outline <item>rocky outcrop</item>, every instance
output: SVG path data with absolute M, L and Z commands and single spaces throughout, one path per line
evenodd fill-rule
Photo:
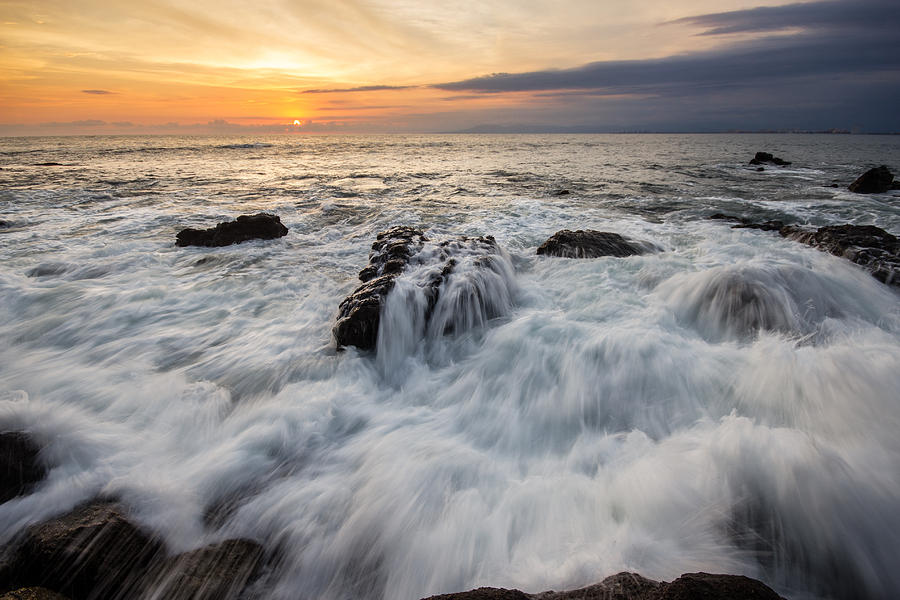
M 492 297 L 491 290 L 485 290 L 483 279 L 490 273 L 501 273 L 509 262 L 492 236 L 476 237 L 460 236 L 439 240 L 428 239 L 421 230 L 401 225 L 378 234 L 369 255 L 369 263 L 359 274 L 362 285 L 341 302 L 333 332 L 338 348 L 353 346 L 362 349 L 373 349 L 376 345 L 383 310 L 388 294 L 394 289 L 398 275 L 407 274 L 424 297 L 425 308 L 423 317 L 425 328 L 437 323 L 441 319 L 432 319 L 443 295 L 447 292 L 451 278 L 466 287 L 467 298 L 460 300 L 459 311 L 466 311 L 473 302 L 484 318 L 497 317 L 500 310 Z M 440 321 L 440 333 L 453 330 L 453 323 Z
M 234 539 L 180 554 L 158 562 L 150 570 L 141 585 L 137 598 L 144 600 L 164 598 L 168 600 L 235 600 L 257 572 L 263 557 L 263 548 L 254 541 L 245 539 Z
M 785 166 L 793 164 L 789 161 L 786 161 L 769 153 L 765 152 L 757 152 L 754 158 L 750 160 L 749 164 L 754 165 L 773 164 L 779 166 Z
M 700 573 L 685 574 L 670 583 L 652 581 L 634 573 L 621 573 L 607 578 L 598 584 L 581 589 L 562 592 L 553 591 L 534 594 L 527 594 L 520 591 L 496 588 L 481 588 L 465 592 L 433 596 L 425 600 L 785 600 L 760 581 L 741 576 Z
M 126 517 L 121 507 L 117 503 L 97 501 L 80 506 L 61 516 L 30 527 L 24 533 L 14 553 L 10 578 L 18 586 L 42 586 L 75 598 L 93 598 L 114 597 L 135 584 L 145 568 L 162 549 L 161 543 L 151 535 L 131 523 Z
M 588 230 L 563 230 L 556 233 L 537 248 L 537 255 L 543 255 L 570 258 L 594 258 L 606 256 L 623 257 L 643 254 L 660 250 L 654 244 L 647 242 L 630 240 L 616 233 Z
M 221 247 L 256 239 L 271 240 L 287 235 L 288 230 L 281 222 L 278 216 L 267 213 L 260 213 L 253 215 L 241 215 L 234 221 L 220 223 L 213 228 L 202 230 L 187 228 L 179 232 L 176 237 L 176 245 L 181 247 L 188 246 Z
M 900 286 L 900 239 L 876 226 L 845 225 L 827 226 L 812 230 L 792 225 L 785 225 L 782 221 L 777 220 L 755 223 L 748 219 L 716 213 L 707 218 L 737 222 L 732 228 L 750 228 L 771 231 L 778 231 L 782 236 L 814 247 L 831 254 L 845 258 L 867 269 L 877 280 L 890 285 Z
M 26 434 L 18 432 L 5 432 L 0 434 L 0 503 L 5 502 L 30 490 L 34 484 L 42 480 L 46 474 L 46 469 L 39 459 L 39 453 L 40 449 Z
M 890 285 L 900 286 L 900 240 L 884 230 L 874 226 L 840 225 L 822 227 L 814 231 L 805 230 L 797 227 L 783 227 L 780 231 L 781 235 L 847 259 L 869 270 L 876 279 Z
M 890 170 L 886 166 L 882 166 L 868 170 L 847 187 L 851 192 L 864 194 L 879 193 L 884 193 L 893 188 L 893 183 L 894 177 Z

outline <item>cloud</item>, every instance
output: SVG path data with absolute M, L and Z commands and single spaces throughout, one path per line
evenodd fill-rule
M 89 89 L 87 90 L 81 90 L 81 92 L 85 94 L 98 95 L 113 95 L 116 93 L 107 90 L 97 89 Z
M 827 77 L 851 74 L 863 75 L 879 72 L 893 73 L 895 80 L 900 68 L 900 4 L 896 7 L 881 0 L 812 2 L 810 3 L 696 16 L 678 21 L 711 28 L 706 32 L 769 31 L 785 28 L 809 29 L 794 36 L 774 35 L 713 50 L 672 56 L 660 59 L 595 62 L 577 68 L 516 73 L 502 73 L 434 85 L 441 90 L 485 93 L 564 90 L 593 90 L 609 94 L 652 93 L 663 95 L 683 95 L 723 86 L 765 85 L 768 81 L 814 77 Z M 877 24 L 867 28 L 877 14 Z
M 418 86 L 402 86 L 380 85 L 372 85 L 370 86 L 363 86 L 347 88 L 313 89 L 304 90 L 300 93 L 307 94 L 317 94 L 340 93 L 366 92 L 379 91 L 405 90 Z
M 80 120 L 65 122 L 50 122 L 40 123 L 40 127 L 56 128 L 77 127 L 101 127 L 108 124 L 102 120 L 90 119 L 88 120 Z

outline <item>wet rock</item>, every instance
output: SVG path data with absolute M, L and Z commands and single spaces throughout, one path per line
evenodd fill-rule
M 892 188 L 894 176 L 885 165 L 876 168 L 870 169 L 854 181 L 848 188 L 851 192 L 864 194 L 877 193 L 884 193 Z
M 765 170 L 765 168 L 763 167 L 759 167 L 755 170 L 758 172 L 764 172 Z
M 274 239 L 287 235 L 288 230 L 281 222 L 278 216 L 267 213 L 259 213 L 254 215 L 241 215 L 234 221 L 220 223 L 213 228 L 202 230 L 188 228 L 179 232 L 176 237 L 176 245 L 181 247 L 189 246 L 220 247 L 240 243 L 254 239 L 262 239 L 267 240 Z
M 66 166 L 61 163 L 55 162 L 45 162 L 41 163 L 36 163 L 35 166 L 49 167 L 54 166 Z
M 39 459 L 40 448 L 25 434 L 18 432 L 5 432 L 0 434 L 0 503 L 5 502 L 30 490 L 34 484 L 42 480 L 46 475 L 46 469 Z
M 814 232 L 791 226 L 783 227 L 779 232 L 784 236 L 849 260 L 866 268 L 878 280 L 890 285 L 900 286 L 900 239 L 882 229 L 874 226 L 841 225 L 821 227 Z
M 765 231 L 780 231 L 785 225 L 783 221 L 779 220 L 772 220 L 759 223 L 742 223 L 731 226 L 734 229 L 742 228 L 753 229 L 757 229 Z
M 39 587 L 30 587 L 26 588 L 22 588 L 0 595 L 0 600 L 69 600 L 67 597 L 45 588 Z
M 784 600 L 777 594 L 769 587 L 757 580 L 743 576 L 701 573 L 689 573 L 664 586 L 661 593 L 656 597 L 661 600 Z
M 569 195 L 570 193 L 570 191 L 566 189 L 563 189 L 558 191 L 554 194 L 557 196 L 562 196 Z
M 415 283 L 425 296 L 427 305 L 424 318 L 427 327 L 430 323 L 433 313 L 450 276 L 457 272 L 459 260 L 467 259 L 472 267 L 487 272 L 500 267 L 492 260 L 503 253 L 492 236 L 476 237 L 460 236 L 442 240 L 431 240 L 420 230 L 409 227 L 395 227 L 377 235 L 369 256 L 369 263 L 358 275 L 363 284 L 339 304 L 338 317 L 332 331 L 338 347 L 355 346 L 361 349 L 373 349 L 376 345 L 382 312 L 388 295 L 394 289 L 397 277 L 412 270 L 416 270 Z M 490 317 L 495 313 L 490 302 L 479 296 L 479 289 L 470 290 L 472 301 L 481 303 L 484 314 Z M 453 328 L 448 324 L 441 327 L 448 331 Z
M 21 586 L 43 586 L 75 598 L 93 598 L 122 597 L 123 591 L 136 584 L 148 564 L 163 548 L 159 541 L 130 522 L 119 505 L 111 502 L 96 501 L 78 507 L 61 516 L 30 527 L 24 533 L 15 552 L 13 579 Z
M 773 164 L 779 166 L 786 166 L 792 164 L 790 161 L 786 161 L 769 153 L 765 152 L 757 152 L 754 158 L 750 160 L 749 164 L 752 165 Z
M 652 581 L 634 573 L 623 572 L 607 578 L 598 584 L 581 589 L 561 592 L 552 591 L 535 594 L 527 594 L 517 590 L 493 588 L 481 588 L 465 592 L 435 596 L 422 600 L 784 600 L 766 585 L 756 580 L 741 576 L 699 573 L 685 574 L 670 583 Z
M 11 221 L 0 219 L 0 229 L 4 229 L 13 227 L 13 223 Z
M 233 539 L 167 558 L 155 564 L 144 579 L 137 597 L 143 600 L 154 598 L 164 598 L 168 600 L 235 600 L 258 571 L 263 555 L 263 548 L 254 541 L 245 539 Z
M 570 258 L 593 258 L 606 256 L 623 257 L 642 254 L 660 250 L 653 243 L 629 240 L 620 235 L 615 233 L 590 230 L 563 230 L 554 234 L 537 249 L 537 255 L 543 255 Z

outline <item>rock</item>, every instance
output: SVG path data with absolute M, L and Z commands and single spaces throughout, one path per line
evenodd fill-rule
M 167 558 L 155 564 L 144 579 L 137 597 L 142 599 L 163 598 L 170 600 L 233 600 L 237 598 L 256 573 L 263 557 L 263 548 L 254 541 L 245 539 L 232 539 Z
M 657 596 L 658 600 L 782 600 L 784 599 L 767 586 L 759 581 L 744 576 L 701 573 L 689 573 L 664 586 L 661 593 Z
M 498 315 L 503 311 L 493 295 L 507 293 L 511 282 L 511 264 L 492 236 L 478 237 L 460 236 L 439 241 L 427 238 L 421 230 L 408 227 L 395 227 L 378 234 L 370 252 L 368 265 L 358 275 L 363 284 L 339 304 L 338 316 L 332 331 L 338 347 L 355 346 L 361 349 L 375 349 L 383 309 L 388 295 L 395 287 L 396 278 L 402 273 L 416 272 L 411 275 L 426 304 L 423 319 L 425 327 L 438 327 L 445 333 L 453 329 L 455 324 L 444 319 L 446 311 L 441 311 L 440 320 L 432 319 L 452 276 L 458 284 L 466 288 L 457 308 L 463 313 L 471 309 L 481 321 Z M 491 279 L 490 273 L 500 276 Z
M 0 503 L 5 502 L 28 491 L 34 484 L 42 480 L 46 475 L 46 469 L 39 459 L 39 453 L 40 449 L 26 434 L 18 432 L 5 432 L 0 434 Z
M 671 583 L 652 581 L 634 573 L 623 572 L 607 578 L 598 584 L 581 589 L 562 592 L 553 591 L 534 594 L 527 594 L 517 590 L 493 588 L 481 588 L 465 592 L 433 596 L 424 600 L 784 600 L 766 585 L 756 580 L 741 576 L 729 575 L 712 575 L 704 573 L 685 574 Z
M 484 587 L 473 590 L 463 592 L 433 596 L 422 600 L 531 600 L 532 596 L 527 595 L 518 590 L 513 590 L 498 588 L 492 588 Z
M 0 229 L 10 228 L 13 227 L 13 223 L 11 221 L 0 219 Z
M 891 190 L 900 190 L 900 181 L 894 181 L 891 185 Z
M 188 246 L 220 247 L 243 242 L 254 239 L 274 239 L 287 235 L 288 230 L 281 222 L 278 216 L 266 213 L 259 213 L 254 215 L 241 215 L 234 221 L 220 223 L 213 228 L 202 230 L 188 228 L 181 231 L 177 234 L 176 245 L 181 247 Z
M 776 157 L 769 153 L 765 152 L 757 152 L 754 158 L 748 163 L 752 165 L 773 164 L 779 166 L 786 166 L 792 164 L 790 161 L 785 161 L 778 157 Z
M 593 258 L 607 256 L 624 257 L 643 254 L 660 250 L 655 245 L 647 242 L 629 240 L 616 233 L 605 232 L 590 230 L 563 230 L 554 234 L 537 249 L 537 254 L 551 256 L 571 258 Z
M 765 168 L 763 167 L 759 167 L 755 170 L 758 172 L 764 172 L 765 170 Z
M 42 587 L 31 587 L 27 588 L 21 588 L 14 591 L 7 592 L 6 594 L 0 595 L 0 600 L 69 600 L 67 597 Z
M 893 188 L 892 187 L 894 176 L 885 165 L 876 168 L 870 169 L 854 181 L 848 188 L 851 192 L 867 194 L 870 193 L 883 193 Z
M 30 527 L 25 532 L 16 551 L 14 562 L 14 578 L 21 586 L 40 585 L 76 598 L 122 597 L 124 591 L 136 584 L 149 562 L 163 550 L 159 541 L 130 522 L 119 505 L 111 502 L 95 501 L 78 507 L 61 516 Z
M 840 225 L 822 227 L 815 231 L 811 231 L 791 226 L 783 227 L 780 231 L 783 236 L 809 245 L 834 255 L 843 257 L 868 269 L 876 279 L 890 285 L 900 286 L 900 240 L 883 229 L 874 226 Z
M 566 189 L 562 189 L 562 190 L 557 191 L 555 195 L 558 196 L 570 195 L 570 191 Z
M 55 162 L 46 162 L 42 163 L 36 163 L 35 166 L 49 167 L 54 166 L 66 166 L 61 163 Z
M 779 231 L 786 225 L 780 220 L 772 220 L 759 223 L 742 223 L 731 226 L 733 229 L 740 228 L 757 229 L 765 231 Z

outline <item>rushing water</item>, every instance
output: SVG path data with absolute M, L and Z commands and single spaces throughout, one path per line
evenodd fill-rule
M 0 430 L 29 430 L 53 468 L 34 494 L 0 505 L 0 543 L 28 525 L 103 493 L 122 499 L 139 523 L 161 534 L 174 552 L 239 535 L 259 540 L 272 556 L 263 598 L 407 600 L 489 584 L 535 591 L 583 586 L 625 569 L 660 580 L 699 570 L 756 576 L 792 598 L 900 596 L 900 294 L 850 263 L 766 231 L 740 230 L 704 218 L 715 212 L 808 224 L 871 223 L 900 235 L 900 192 L 861 197 L 845 186 L 870 165 L 900 166 L 900 138 L 852 136 L 611 135 L 607 136 L 440 136 L 217 138 L 161 137 L 0 139 L 0 332 Z M 432 236 L 493 235 L 503 250 L 489 271 L 461 267 L 455 290 L 425 328 L 414 273 L 401 276 L 384 309 L 376 353 L 336 350 L 331 331 L 339 302 L 355 288 L 376 233 L 393 225 L 416 225 Z M 576 260 L 534 256 L 537 245 L 564 227 L 609 230 L 658 245 L 664 251 L 635 257 Z M 278 213 L 291 232 L 284 238 L 213 249 L 174 247 L 175 232 L 263 210 Z M 767 150 L 795 164 L 758 173 L 746 164 L 756 150 Z

